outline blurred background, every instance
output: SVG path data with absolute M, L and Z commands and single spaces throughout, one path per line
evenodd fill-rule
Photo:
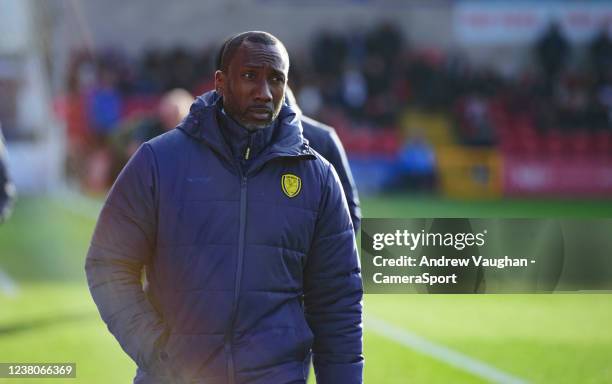
M 0 362 L 77 361 L 77 382 L 89 383 L 130 382 L 135 368 L 104 327 L 89 296 L 83 271 L 84 257 L 104 195 L 131 154 L 143 142 L 177 125 L 194 97 L 213 88 L 214 59 L 222 41 L 234 33 L 255 29 L 271 32 L 284 42 L 291 56 L 290 84 L 304 113 L 334 127 L 344 145 L 361 198 L 364 217 L 612 217 L 612 173 L 612 2 L 607 1 L 295 0 L 183 0 L 175 2 L 156 0 L 0 0 L 0 123 L 6 140 L 9 173 L 19 194 L 12 217 L 0 227 Z M 366 295 L 366 382 L 371 383 L 527 383 L 612 383 L 612 308 L 609 295 Z

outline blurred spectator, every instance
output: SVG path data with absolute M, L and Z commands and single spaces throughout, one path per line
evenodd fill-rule
M 517 73 L 511 74 L 472 64 L 459 52 L 447 52 L 431 47 L 408 49 L 401 27 L 384 22 L 370 28 L 355 28 L 341 32 L 325 31 L 315 37 L 310 46 L 291 53 L 299 58 L 291 68 L 292 87 L 305 114 L 334 125 L 350 153 L 365 155 L 375 152 L 392 158 L 402 143 L 396 143 L 392 154 L 384 143 L 386 135 L 404 124 L 400 117 L 410 112 L 422 113 L 439 120 L 458 123 L 456 144 L 491 146 L 499 144 L 506 149 L 524 150 L 526 142 L 531 154 L 550 146 L 547 137 L 571 137 L 575 133 L 601 134 L 604 138 L 612 129 L 612 41 L 605 27 L 584 50 L 586 57 L 569 70 L 567 64 L 573 48 L 557 24 L 552 24 L 533 44 L 537 68 L 527 66 Z M 165 91 L 179 87 L 197 95 L 212 88 L 211 70 L 218 47 L 206 46 L 199 50 L 190 50 L 178 47 L 167 49 L 156 48 L 129 60 L 117 52 L 75 53 L 69 71 L 69 91 L 65 110 L 69 137 L 68 147 L 70 170 L 85 179 L 106 179 L 115 172 L 104 169 L 109 160 L 119 168 L 138 145 L 175 124 L 163 125 L 157 103 Z M 411 157 L 420 144 L 418 139 L 405 148 Z M 107 182 L 89 182 L 84 184 L 103 185 Z M 587 142 L 600 142 L 589 135 Z M 113 143 L 104 141 L 109 134 Z
M 137 76 L 135 83 L 135 92 L 142 94 L 160 93 L 163 89 L 163 66 L 164 66 L 162 54 L 159 50 L 151 49 L 144 54 Z
M 400 150 L 396 168 L 395 177 L 392 183 L 391 188 L 402 190 L 421 191 L 430 192 L 434 190 L 436 185 L 436 163 L 434 150 L 427 142 L 420 131 L 414 130 L 413 136 L 411 136 Z
M 143 143 L 176 127 L 188 113 L 194 98 L 189 92 L 183 89 L 173 89 L 165 94 L 158 103 L 155 115 L 142 117 L 137 117 L 126 120 L 117 131 L 112 140 L 113 154 L 113 179 L 123 167 L 127 161 Z
M 105 140 L 111 133 L 120 119 L 122 103 L 121 96 L 117 88 L 117 75 L 111 67 L 101 64 L 98 69 L 98 81 L 88 93 L 87 101 L 90 127 L 98 143 Z
M 362 110 L 367 100 L 368 94 L 368 88 L 363 74 L 357 69 L 348 69 L 344 71 L 342 78 L 342 97 L 343 105 L 346 106 L 348 113 L 354 118 L 360 118 L 362 115 Z
M 538 61 L 548 84 L 547 88 L 551 91 L 552 83 L 566 63 L 570 53 L 570 47 L 568 42 L 557 23 L 553 23 L 543 35 L 539 39 L 536 44 L 536 52 Z
M 584 128 L 590 125 L 589 116 L 590 96 L 588 92 L 588 88 L 587 79 L 580 74 L 574 73 L 568 73 L 558 84 L 558 91 L 556 94 L 556 101 L 558 109 L 558 114 L 560 123 L 559 127 L 566 131 L 569 131 L 576 128 Z
M 408 59 L 404 68 L 404 75 L 411 91 L 410 101 L 417 106 L 430 110 L 436 110 L 441 108 L 448 107 L 447 98 L 453 94 L 450 91 L 448 80 L 448 75 L 445 71 L 445 58 L 441 53 L 434 50 L 430 50 L 422 52 L 417 52 L 414 56 Z M 462 87 L 466 87 L 469 83 L 469 77 L 465 78 L 461 77 Z
M 177 48 L 171 52 L 166 59 L 167 84 L 165 84 L 165 90 L 176 88 L 189 89 L 197 83 L 195 64 L 196 66 L 195 59 L 191 53 L 181 48 Z
M 403 37 L 402 33 L 397 26 L 390 22 L 384 22 L 370 31 L 366 37 L 366 43 L 368 55 L 381 57 L 386 67 L 391 69 L 399 57 L 398 53 L 401 52 L 403 43 Z
M 10 213 L 15 196 L 15 189 L 10 180 L 7 167 L 6 151 L 2 132 L 1 123 L 0 126 L 0 223 L 7 219 Z
M 331 32 L 322 32 L 316 39 L 312 47 L 312 58 L 315 71 L 319 74 L 325 76 L 336 76 L 340 74 L 344 67 L 348 49 L 347 43 L 343 36 L 337 35 Z
M 459 103 L 457 112 L 461 137 L 464 144 L 473 145 L 491 145 L 493 142 L 493 137 L 494 127 L 490 112 L 490 101 L 482 95 L 477 93 L 473 93 L 468 95 L 463 99 Z
M 589 48 L 590 58 L 597 75 L 598 81 L 602 82 L 607 80 L 608 81 L 612 80 L 609 76 L 609 74 L 612 70 L 612 39 L 610 39 L 610 33 L 608 28 L 602 28 L 592 41 Z
M 602 84 L 597 88 L 597 102 L 595 105 L 596 110 L 596 114 L 597 128 L 601 130 L 608 130 L 612 132 L 612 84 L 608 83 Z
M 344 148 L 333 127 L 326 125 L 307 116 L 302 115 L 301 120 L 304 136 L 308 141 L 310 146 L 314 149 L 332 164 L 337 173 L 343 188 L 350 212 L 351 218 L 355 232 L 359 232 L 361 217 L 361 212 L 358 194 L 346 155 Z M 286 87 L 286 102 L 301 112 L 291 88 Z
M 84 168 L 85 164 L 85 160 L 90 149 L 92 135 L 89 128 L 88 119 L 88 112 L 85 97 L 86 90 L 92 86 L 96 80 L 95 70 L 92 57 L 88 53 L 82 52 L 74 52 L 68 67 L 67 92 L 65 99 L 60 101 L 64 102 L 64 117 L 67 130 L 67 148 L 66 171 L 68 176 L 79 180 L 83 179 L 85 172 Z

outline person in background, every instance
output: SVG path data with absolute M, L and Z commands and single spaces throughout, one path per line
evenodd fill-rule
M 304 136 L 308 141 L 310 146 L 314 149 L 333 165 L 340 179 L 349 208 L 355 234 L 359 232 L 361 217 L 361 213 L 357 189 L 355 185 L 345 151 L 333 127 L 324 124 L 302 114 L 291 88 L 287 85 L 286 94 L 286 102 L 300 113 Z M 304 366 L 306 380 L 310 373 L 310 361 L 307 361 Z
M 128 150 L 129 158 L 133 155 L 141 144 L 174 128 L 187 116 L 190 107 L 194 100 L 194 98 L 188 91 L 178 88 L 165 93 L 158 104 L 156 116 L 140 125 L 132 134 Z
M 113 153 L 112 180 L 115 180 L 121 170 L 130 158 L 142 144 L 158 136 L 175 128 L 187 115 L 194 98 L 189 92 L 183 89 L 178 88 L 165 93 L 160 99 L 155 112 L 154 116 L 138 117 L 132 118 L 123 122 L 121 126 L 112 138 L 111 143 Z
M 390 187 L 395 190 L 402 191 L 409 190 L 413 191 L 430 193 L 434 191 L 436 187 L 436 158 L 434 149 L 426 139 L 422 131 L 418 129 L 414 129 L 412 134 L 401 148 L 398 154 L 396 169 L 394 173 L 394 182 Z
M 301 121 L 303 129 L 303 135 L 308 141 L 310 146 L 314 149 L 332 164 L 339 176 L 350 211 L 355 233 L 358 233 L 360 227 L 361 215 L 360 203 L 357 190 L 344 148 L 333 127 L 324 124 L 305 115 L 301 115 Z M 286 102 L 295 109 L 301 112 L 291 88 L 287 87 L 286 94 Z
M 551 24 L 547 30 L 540 36 L 536 42 L 535 48 L 536 60 L 537 60 L 545 80 L 546 89 L 547 95 L 552 95 L 554 85 L 558 78 L 559 73 L 561 72 L 567 63 L 571 53 L 571 47 L 559 24 L 555 22 Z
M 6 154 L 6 149 L 2 132 L 2 128 L 0 123 L 0 223 L 6 220 L 10 214 L 15 197 L 15 188 L 9 177 Z

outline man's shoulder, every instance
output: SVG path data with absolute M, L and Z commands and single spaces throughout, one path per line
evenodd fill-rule
M 324 124 L 308 117 L 303 117 L 302 121 L 304 136 L 308 141 L 311 147 L 318 151 L 322 156 L 331 161 L 336 168 L 341 167 L 342 158 L 346 157 L 345 151 L 335 129 L 332 127 Z
M 323 183 L 325 183 L 329 170 L 331 167 L 330 162 L 316 149 L 309 145 L 308 151 L 311 156 L 307 161 L 300 161 L 303 167 L 309 168 L 313 175 L 317 175 L 317 178 Z
M 323 140 L 328 141 L 333 140 L 333 137 L 336 133 L 334 128 L 321 122 L 307 116 L 302 116 L 301 120 L 303 128 L 303 133 L 305 137 L 310 141 L 317 140 Z
M 148 145 L 154 152 L 157 152 L 167 150 L 175 150 L 182 147 L 189 145 L 189 142 L 192 141 L 181 129 L 176 128 L 171 130 L 153 138 L 149 140 L 144 144 Z
M 336 132 L 334 128 L 304 115 L 301 120 L 303 128 L 303 135 L 308 141 L 311 147 L 320 152 L 322 156 L 328 159 L 334 156 L 338 151 L 340 145 Z

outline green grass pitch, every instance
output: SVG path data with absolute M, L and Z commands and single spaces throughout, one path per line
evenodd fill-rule
M 366 360 L 365 383 L 485 383 L 485 379 L 449 364 L 442 359 L 425 355 L 368 327 L 367 316 L 378 319 L 437 344 L 461 353 L 511 375 L 532 383 L 612 383 L 612 295 L 595 294 L 560 295 L 366 295 L 364 303 L 366 320 L 364 342 Z M 0 383 L 126 383 L 132 380 L 136 367 L 124 354 L 99 317 L 87 289 L 83 269 L 84 257 L 95 222 L 95 209 L 81 209 L 73 202 L 55 198 L 21 198 L 11 220 L 0 227 L 0 268 L 14 279 L 19 289 L 15 297 L 0 293 L 0 362 L 77 362 L 77 379 L 0 379 Z M 397 196 L 363 199 L 364 217 L 612 217 L 612 205 L 603 201 L 555 201 L 533 200 L 466 202 Z

